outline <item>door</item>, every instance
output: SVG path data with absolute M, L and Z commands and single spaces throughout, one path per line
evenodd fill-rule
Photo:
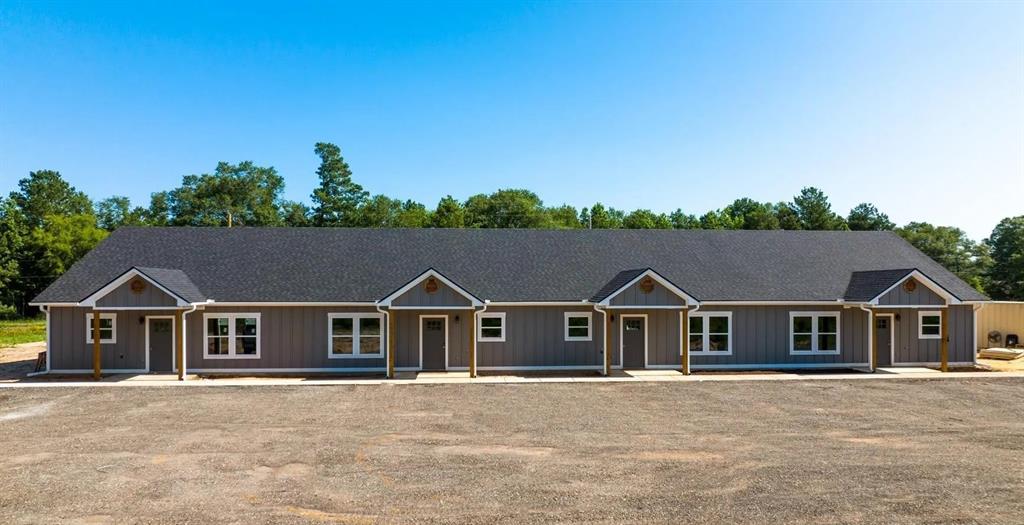
M 622 336 L 622 352 L 623 368 L 632 369 L 645 368 L 646 341 L 646 320 L 642 317 L 623 317 Z
M 147 329 L 149 349 L 150 371 L 168 372 L 172 372 L 174 368 L 173 359 L 173 320 L 161 318 L 147 318 Z
M 875 321 L 875 335 L 878 360 L 877 366 L 882 367 L 891 366 L 892 348 L 892 318 L 888 316 L 884 317 L 878 316 Z
M 421 340 L 422 366 L 424 370 L 444 370 L 446 367 L 446 317 L 423 317 L 421 320 Z

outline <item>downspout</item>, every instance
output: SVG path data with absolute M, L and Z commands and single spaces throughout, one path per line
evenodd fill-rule
M 874 313 L 872 309 L 863 304 L 859 305 L 859 309 L 867 313 L 868 315 L 868 354 L 869 368 L 870 372 L 875 373 L 876 363 L 877 365 L 875 357 L 876 353 L 874 336 L 873 332 L 874 328 Z M 895 330 L 895 327 L 890 326 L 889 330 Z
M 393 342 L 392 341 L 391 318 L 389 310 L 382 309 L 379 303 L 375 302 L 375 308 L 377 311 L 385 316 L 386 324 L 387 341 L 386 342 L 386 361 L 385 365 L 386 369 L 386 379 L 392 379 L 393 371 L 390 365 L 391 361 L 391 355 Z
M 600 304 L 596 303 L 593 306 L 595 310 L 602 314 L 602 324 L 603 351 L 601 367 L 602 375 L 606 376 L 610 375 L 610 367 L 608 364 L 610 361 L 608 351 L 609 353 L 609 338 L 610 331 L 608 327 L 608 313 Z
M 181 368 L 182 374 L 181 374 L 183 381 L 187 375 L 187 354 L 188 350 L 187 343 L 187 315 L 197 310 L 198 304 L 192 303 L 189 309 L 182 312 L 182 361 L 179 365 Z M 208 303 L 212 301 L 207 301 Z
M 50 335 L 51 331 L 50 324 L 50 305 L 41 305 L 40 308 L 45 314 L 46 320 L 46 330 L 45 334 L 46 348 L 46 363 L 45 374 L 49 374 L 51 369 L 51 339 Z
M 483 313 L 486 312 L 489 306 L 489 300 L 485 300 L 483 303 L 483 308 L 479 310 L 474 309 L 471 330 L 471 339 L 472 345 L 471 352 L 470 373 L 470 377 L 474 379 L 477 375 L 478 361 L 478 316 Z M 503 330 L 505 330 L 506 326 L 503 326 Z

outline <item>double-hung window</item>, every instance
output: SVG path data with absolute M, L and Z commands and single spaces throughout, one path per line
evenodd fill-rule
M 918 335 L 919 339 L 941 339 L 941 312 L 937 311 L 922 311 L 918 313 Z
M 505 313 L 483 313 L 479 314 L 478 333 L 478 340 L 481 342 L 505 342 Z
M 689 348 L 691 354 L 724 355 L 731 355 L 732 351 L 731 340 L 731 312 L 702 312 L 689 315 Z
M 565 312 L 565 326 L 564 341 L 592 341 L 591 331 L 592 315 L 590 312 Z
M 116 343 L 116 313 L 100 313 L 100 344 L 112 344 Z M 93 343 L 93 334 L 94 324 L 93 313 L 86 313 L 86 341 L 89 345 Z
M 328 357 L 334 359 L 368 357 L 383 357 L 383 315 L 375 313 L 330 313 L 328 317 Z
M 205 335 L 205 343 L 204 357 L 212 359 L 257 359 L 260 355 L 260 313 L 208 313 L 204 315 Z
M 790 353 L 795 355 L 810 354 L 840 354 L 840 312 L 790 312 Z

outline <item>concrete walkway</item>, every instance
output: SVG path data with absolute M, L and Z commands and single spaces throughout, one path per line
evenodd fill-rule
M 177 381 L 176 376 L 164 374 L 138 374 L 106 375 L 98 383 L 85 377 L 62 376 L 58 377 L 37 376 L 29 379 L 0 380 L 0 388 L 92 387 L 107 386 L 163 386 L 167 387 L 212 386 L 347 385 L 417 385 L 469 383 L 479 384 L 568 383 L 669 382 L 776 381 L 827 380 L 872 380 L 982 378 L 1024 378 L 1024 372 L 961 371 L 944 373 L 930 368 L 879 368 L 874 374 L 864 371 L 726 372 L 700 372 L 686 376 L 676 370 L 639 370 L 631 371 L 615 370 L 607 377 L 594 373 L 482 375 L 476 378 L 470 378 L 468 372 L 437 372 L 401 373 L 394 379 L 387 379 L 381 376 L 323 377 L 312 376 L 298 377 L 225 377 L 188 376 L 186 381 Z

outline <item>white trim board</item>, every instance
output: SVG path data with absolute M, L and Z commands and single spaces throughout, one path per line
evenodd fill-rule
M 327 317 L 327 359 L 382 359 L 387 357 L 385 332 L 387 329 L 383 314 L 374 312 L 328 312 Z M 352 354 L 333 354 L 333 344 L 335 337 L 345 337 L 333 335 L 333 320 L 338 319 L 347 319 L 352 319 L 352 333 L 349 337 L 352 342 Z M 376 336 L 371 335 L 366 337 L 378 339 L 380 350 L 376 353 L 361 353 L 362 332 L 361 319 L 378 319 L 380 333 Z
M 691 365 L 691 369 L 698 370 L 731 369 L 762 369 L 766 370 L 783 369 L 807 369 L 830 368 L 844 369 L 857 368 L 866 368 L 870 366 L 870 363 L 780 363 L 776 364 L 709 364 L 701 365 L 695 364 Z

